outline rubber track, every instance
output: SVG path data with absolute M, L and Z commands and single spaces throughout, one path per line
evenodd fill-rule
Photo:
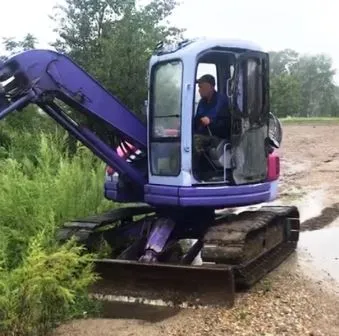
M 256 211 L 246 211 L 236 215 L 232 215 L 225 219 L 222 223 L 210 228 L 204 238 L 204 245 L 201 255 L 204 261 L 214 262 L 228 266 L 233 266 L 235 277 L 237 287 L 249 287 L 286 259 L 295 250 L 299 236 L 300 225 L 298 209 L 293 206 L 285 207 L 263 207 Z M 271 236 L 268 246 L 263 244 L 259 253 L 257 248 L 254 255 L 250 259 L 251 254 L 247 252 L 251 245 L 257 247 L 259 246 L 258 242 L 264 242 L 270 232 Z
M 278 245 L 277 247 L 245 266 L 241 266 L 233 268 L 235 280 L 236 287 L 239 289 L 244 288 L 248 288 L 252 286 L 262 278 L 270 271 L 281 264 L 290 254 L 294 252 L 297 244 L 289 242 L 285 242 Z
M 57 235 L 57 241 L 64 242 L 74 236 L 76 237 L 79 243 L 83 244 L 89 248 L 91 247 L 93 239 L 96 240 L 96 231 L 105 227 L 106 226 L 113 225 L 119 221 L 123 220 L 127 220 L 134 216 L 142 215 L 146 215 L 151 213 L 155 211 L 151 206 L 145 205 L 136 205 L 132 206 L 124 207 L 116 209 L 100 214 L 77 219 L 67 222 L 58 230 Z

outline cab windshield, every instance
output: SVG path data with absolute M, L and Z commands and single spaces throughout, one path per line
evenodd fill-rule
M 153 85 L 151 103 L 152 132 L 151 133 L 153 137 L 178 137 L 180 133 L 181 105 L 182 81 L 182 61 L 171 61 L 169 62 L 164 62 L 160 63 L 155 67 L 153 75 Z
M 152 174 L 160 176 L 177 176 L 180 172 L 181 163 L 180 146 L 181 111 L 182 77 L 183 66 L 181 61 L 166 61 L 158 64 L 153 68 L 151 89 L 150 106 L 150 165 Z

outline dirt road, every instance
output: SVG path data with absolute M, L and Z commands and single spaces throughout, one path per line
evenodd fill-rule
M 333 222 L 339 215 L 339 150 L 339 126 L 315 125 L 290 125 L 284 127 L 284 142 L 280 152 L 282 156 L 281 202 L 291 202 L 300 205 L 303 224 L 300 245 L 297 252 L 277 269 L 259 283 L 248 293 L 238 294 L 235 306 L 232 310 L 214 309 L 204 309 L 173 311 L 160 308 L 150 311 L 144 311 L 143 315 L 137 316 L 141 312 L 128 309 L 115 311 L 112 319 L 92 319 L 72 322 L 59 328 L 55 334 L 59 336 L 112 335 L 126 336 L 135 335 L 159 336 L 164 335 L 313 335 L 339 336 L 339 293 L 337 289 L 339 283 L 331 272 L 339 269 L 339 248 L 330 247 L 328 238 L 322 238 L 321 233 L 329 232 L 331 237 L 337 241 L 339 237 L 338 230 L 334 231 L 318 230 Z M 329 254 L 325 261 L 318 260 L 325 252 L 327 246 Z M 316 243 L 318 253 L 314 252 Z M 334 230 L 337 224 L 331 224 Z

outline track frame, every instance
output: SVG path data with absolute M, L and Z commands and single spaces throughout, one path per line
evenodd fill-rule
M 65 224 L 61 230 L 61 236 L 64 240 L 74 235 L 91 250 L 98 246 L 94 242 L 102 241 L 103 237 L 109 238 L 110 242 L 117 241 L 122 237 L 129 238 L 134 237 L 134 242 L 124 248 L 112 257 L 95 260 L 95 272 L 101 277 L 90 289 L 95 296 L 107 300 L 117 301 L 122 300 L 130 300 L 148 304 L 156 302 L 174 306 L 191 306 L 202 305 L 232 307 L 235 301 L 235 294 L 238 289 L 249 288 L 282 262 L 295 250 L 299 237 L 300 225 L 298 208 L 291 206 L 266 206 L 254 211 L 245 211 L 238 214 L 227 213 L 222 215 L 216 215 L 214 223 L 202 229 L 200 238 L 197 230 L 191 235 L 187 234 L 187 229 L 175 231 L 183 236 L 171 236 L 163 252 L 162 262 L 141 262 L 139 258 L 145 247 L 153 224 L 157 219 L 158 214 L 155 208 L 143 205 L 117 209 L 102 215 L 88 217 Z M 196 239 L 195 243 L 185 251 L 171 259 L 179 238 Z M 268 239 L 268 243 L 254 256 L 246 253 L 247 243 L 257 239 L 261 241 Z M 202 265 L 192 265 L 193 261 L 200 252 L 202 257 Z M 229 254 L 220 258 L 220 249 Z M 215 236 L 223 238 L 216 243 Z M 137 220 L 132 220 L 137 216 Z

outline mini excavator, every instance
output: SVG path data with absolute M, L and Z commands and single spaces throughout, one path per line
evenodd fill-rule
M 57 238 L 61 243 L 74 236 L 91 252 L 99 251 L 104 246 L 110 247 L 109 252 L 94 261 L 100 280 L 91 288 L 94 294 L 114 298 L 125 296 L 137 298 L 157 299 L 178 304 L 185 302 L 233 305 L 236 288 L 250 287 L 285 260 L 296 248 L 299 237 L 299 210 L 294 206 L 275 206 L 267 204 L 277 199 L 280 164 L 277 152 L 282 140 L 282 127 L 278 119 L 270 110 L 269 79 L 269 55 L 253 42 L 235 40 L 191 39 L 172 44 L 158 43 L 149 62 L 148 97 L 145 103 L 147 117 L 145 122 L 134 113 L 66 55 L 50 50 L 30 50 L 14 55 L 0 65 L 0 120 L 13 111 L 20 111 L 29 104 L 35 104 L 89 149 L 106 164 L 104 183 L 104 197 L 122 206 L 104 213 L 63 223 Z M 202 154 L 202 160 L 196 161 L 194 122 L 199 97 L 197 79 L 203 73 L 213 74 L 216 84 L 216 91 L 226 97 L 231 118 L 224 122 L 225 136 L 209 134 L 214 139 Z M 76 120 L 75 113 L 86 119 L 86 123 Z M 105 132 L 97 131 L 105 127 Z M 200 263 L 195 262 L 200 255 Z

